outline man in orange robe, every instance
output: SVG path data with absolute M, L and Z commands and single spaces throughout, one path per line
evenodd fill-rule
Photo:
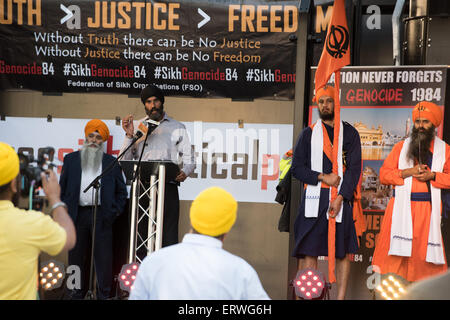
M 413 110 L 412 116 L 414 127 L 409 138 L 396 144 L 391 152 L 385 160 L 380 170 L 380 183 L 394 186 L 394 194 L 387 206 L 374 253 L 372 264 L 378 268 L 381 274 L 394 273 L 409 281 L 415 281 L 447 271 L 447 265 L 440 226 L 442 206 L 441 189 L 450 189 L 450 146 L 436 136 L 435 131 L 442 121 L 442 112 L 440 107 L 430 102 L 419 102 Z

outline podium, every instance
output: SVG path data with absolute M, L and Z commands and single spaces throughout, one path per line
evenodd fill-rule
M 159 160 L 155 161 L 141 161 L 138 175 L 133 180 L 137 167 L 138 161 L 130 160 L 119 161 L 127 179 L 133 181 L 130 197 L 130 232 L 128 256 L 127 263 L 137 262 L 141 263 L 146 256 L 161 248 L 162 244 L 162 237 L 164 209 L 165 182 L 174 181 L 180 170 L 176 164 L 170 161 Z M 138 250 L 146 249 L 144 256 L 138 256 Z M 147 224 L 142 227 L 146 222 Z M 148 201 L 148 205 L 145 205 Z

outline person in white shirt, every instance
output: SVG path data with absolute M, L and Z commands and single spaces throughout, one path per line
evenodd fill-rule
M 141 91 L 141 100 L 144 106 L 146 117 L 135 122 L 132 114 L 128 115 L 123 118 L 122 125 L 126 135 L 120 151 L 122 153 L 133 142 L 133 137 L 137 131 L 145 132 L 141 138 L 123 155 L 122 160 L 138 160 L 143 152 L 141 161 L 162 160 L 168 160 L 178 165 L 180 170 L 178 174 L 172 181 L 166 180 L 164 198 L 164 208 L 162 240 L 162 247 L 178 243 L 179 203 L 178 187 L 195 169 L 195 161 L 194 154 L 185 125 L 178 121 L 168 116 L 164 110 L 164 95 L 161 89 L 153 85 L 149 85 Z M 159 122 L 159 125 L 148 135 L 146 143 L 144 143 L 147 130 L 144 123 L 148 120 Z M 142 177 L 141 181 L 145 184 L 149 183 L 149 177 Z M 141 207 L 147 207 L 148 203 L 141 203 Z M 141 234 L 146 234 L 146 230 L 141 230 Z M 146 250 L 141 251 L 146 254 Z M 140 255 L 140 251 L 136 254 Z
M 266 300 L 270 299 L 265 291 L 255 270 L 243 259 L 226 251 L 222 247 L 223 241 L 235 222 L 237 213 L 237 203 L 231 194 L 219 187 L 211 187 L 201 192 L 192 203 L 190 211 L 191 232 L 185 235 L 181 243 L 164 248 L 154 252 L 145 258 L 139 269 L 129 297 L 130 300 L 199 300 Z

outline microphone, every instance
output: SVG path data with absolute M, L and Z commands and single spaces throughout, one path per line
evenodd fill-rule
M 146 132 L 150 129 L 149 135 L 157 126 L 161 123 L 150 119 L 146 119 L 146 120 L 141 121 L 138 126 L 137 130 L 133 138 L 134 139 L 138 140 L 139 139 L 146 134 L 148 133 Z
M 143 134 L 142 132 L 138 130 L 134 136 L 133 137 L 133 142 L 134 142 L 140 139 L 143 135 Z
M 152 120 L 153 119 L 147 119 L 144 121 L 148 124 L 146 125 L 150 127 L 155 127 L 159 126 L 160 122 Z

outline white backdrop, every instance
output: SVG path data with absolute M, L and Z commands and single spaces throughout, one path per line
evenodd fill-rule
M 280 124 L 245 124 L 242 129 L 235 123 L 183 122 L 186 126 L 196 153 L 196 168 L 193 175 L 180 185 L 180 200 L 193 200 L 199 192 L 210 186 L 220 186 L 231 192 L 237 201 L 273 203 L 276 195 L 276 186 L 278 182 L 278 166 L 279 160 L 284 153 L 291 148 L 293 126 Z M 61 168 L 64 155 L 68 153 L 79 149 L 84 140 L 84 129 L 87 119 L 65 119 L 55 118 L 50 122 L 45 118 L 6 117 L 6 121 L 0 121 L 0 140 L 11 145 L 17 150 L 24 148 L 31 148 L 36 158 L 39 148 L 50 146 L 55 149 L 55 157 L 53 163 Z M 105 144 L 105 152 L 117 156 L 123 141 L 124 131 L 114 120 L 102 120 L 108 125 L 110 132 L 110 138 Z

